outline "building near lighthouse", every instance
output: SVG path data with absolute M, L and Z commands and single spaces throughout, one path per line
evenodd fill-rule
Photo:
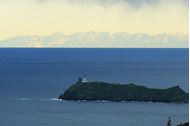
M 82 79 L 82 83 L 87 83 L 88 81 L 86 75 L 84 75 Z

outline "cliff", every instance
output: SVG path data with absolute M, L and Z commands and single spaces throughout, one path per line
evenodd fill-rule
M 64 93 L 59 96 L 59 99 L 66 100 L 100 100 L 119 101 L 145 101 L 145 102 L 149 101 L 156 102 L 171 102 L 184 103 L 188 103 L 188 93 L 184 92 L 179 86 L 175 86 L 170 88 L 164 89 L 146 88 L 148 87 L 143 86 L 139 86 L 131 83 L 126 85 L 122 84 L 113 84 L 101 82 L 89 82 L 83 83 L 79 81 L 78 82 L 67 89 Z

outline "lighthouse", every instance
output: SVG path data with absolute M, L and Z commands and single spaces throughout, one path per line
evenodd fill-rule
M 86 75 L 84 75 L 82 79 L 82 83 L 84 83 L 88 82 Z

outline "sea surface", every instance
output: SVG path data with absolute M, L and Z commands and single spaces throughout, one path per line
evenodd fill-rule
M 0 126 L 107 126 L 161 126 L 165 126 L 169 116 L 171 118 L 174 125 L 179 123 L 188 121 L 188 104 L 164 103 L 140 102 L 120 102 L 98 101 L 89 102 L 87 101 L 63 101 L 57 100 L 57 97 L 78 80 L 79 77 L 86 75 L 89 81 L 100 81 L 125 84 L 132 82 L 138 85 L 142 85 L 153 88 L 167 88 L 178 85 L 188 93 L 188 66 L 188 55 L 189 49 L 172 49 L 168 48 L 164 49 L 154 48 L 150 49 L 146 48 L 115 49 L 111 48 L 108 49 L 86 48 L 7 48 L 0 48 Z

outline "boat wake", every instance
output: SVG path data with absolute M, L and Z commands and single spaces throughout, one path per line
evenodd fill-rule
M 16 98 L 17 100 L 22 101 L 62 101 L 60 99 L 56 98 Z

